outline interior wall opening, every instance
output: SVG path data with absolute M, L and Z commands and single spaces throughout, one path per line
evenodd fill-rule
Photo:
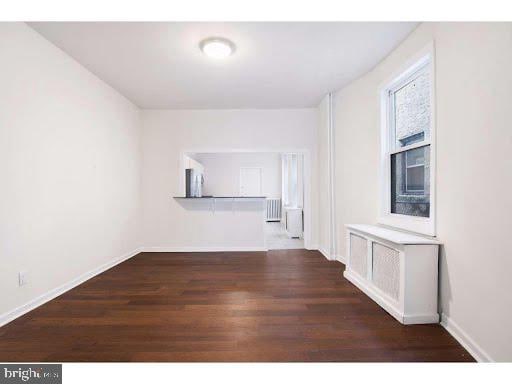
M 261 221 L 265 248 L 270 250 L 281 249 L 304 249 L 305 193 L 304 183 L 305 177 L 304 154 L 299 152 L 275 152 L 184 152 L 182 160 L 182 176 L 183 184 L 182 191 L 185 197 L 195 199 L 211 200 L 216 207 L 227 204 L 231 204 L 233 214 L 237 214 L 237 210 L 242 205 L 238 203 L 244 199 L 261 199 Z

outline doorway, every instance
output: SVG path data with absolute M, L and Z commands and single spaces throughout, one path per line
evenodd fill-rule
M 265 240 L 266 246 L 269 250 L 284 249 L 300 249 L 304 248 L 304 158 L 302 154 L 298 153 L 280 153 L 281 173 L 281 195 L 279 201 L 280 206 L 279 213 L 279 217 L 276 217 L 274 207 L 277 202 L 267 199 L 267 210 L 265 228 Z
M 257 205 L 261 211 L 259 229 L 254 225 L 253 218 L 236 228 L 253 226 L 250 231 L 245 231 L 244 236 L 251 237 L 251 245 L 259 238 L 262 249 L 299 249 L 311 247 L 311 216 L 312 212 L 311 189 L 311 157 L 309 151 L 303 150 L 294 152 L 283 150 L 266 151 L 252 150 L 192 150 L 183 151 L 179 165 L 180 173 L 180 192 L 176 196 L 185 196 L 186 189 L 185 170 L 191 167 L 192 159 L 203 166 L 204 178 L 201 194 L 204 202 L 182 200 L 181 204 L 190 210 L 199 210 L 198 206 L 211 211 L 212 215 L 225 218 L 229 222 L 238 221 Z M 272 200 L 278 208 L 278 214 L 268 215 L 267 207 L 272 207 Z

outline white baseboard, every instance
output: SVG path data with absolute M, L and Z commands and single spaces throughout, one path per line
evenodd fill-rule
M 321 247 L 320 246 L 317 250 L 328 260 L 333 260 L 330 255 L 328 251 Z
M 305 244 L 305 249 L 308 250 L 318 250 L 318 245 L 316 244 L 311 245 L 309 244 Z
M 142 252 L 198 252 L 266 252 L 268 248 L 262 247 L 142 247 Z
M 340 254 L 338 254 L 337 256 L 336 254 L 335 260 L 338 261 L 343 264 L 346 265 L 346 260 L 344 256 Z
M 402 318 L 403 324 L 435 324 L 439 323 L 439 314 L 435 313 L 437 314 L 423 314 L 403 315 Z
M 443 313 L 441 316 L 441 324 L 462 346 L 479 362 L 493 362 L 494 360 L 490 357 L 488 353 L 483 350 L 467 333 L 459 327 L 456 323 Z
M 108 262 L 90 271 L 85 273 L 70 281 L 45 293 L 34 299 L 10 311 L 0 315 L 0 327 L 8 323 L 32 310 L 53 299 L 68 291 L 95 276 L 130 258 L 142 252 L 140 247 L 135 250 L 127 253 L 118 258 Z
M 345 264 L 345 262 L 344 257 L 343 259 L 341 255 L 331 255 L 326 249 L 319 247 L 316 249 L 327 259 L 331 261 L 338 261 L 344 264 Z

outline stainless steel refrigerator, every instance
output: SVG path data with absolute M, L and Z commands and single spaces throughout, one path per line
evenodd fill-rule
M 204 175 L 200 170 L 192 168 L 188 168 L 185 170 L 186 174 L 186 197 L 202 197 L 202 189 L 204 182 Z

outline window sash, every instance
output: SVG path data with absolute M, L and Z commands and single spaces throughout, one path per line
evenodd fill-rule
M 432 214 L 431 207 L 431 195 L 430 190 L 431 186 L 429 182 L 431 175 L 427 160 L 429 157 L 430 148 L 423 148 L 422 150 L 426 157 L 422 164 L 413 164 L 406 167 L 407 157 L 407 152 L 389 156 L 389 192 L 387 195 L 388 200 L 386 213 L 392 217 L 405 217 L 410 221 L 422 221 L 429 220 Z M 410 182 L 413 188 L 408 188 Z
M 430 143 L 431 131 L 428 138 L 424 134 L 424 140 L 404 147 L 397 147 L 395 111 L 395 93 L 414 81 L 424 72 L 428 72 L 430 75 L 430 90 L 432 87 L 432 74 L 430 68 L 430 61 L 427 61 L 413 72 L 397 83 L 390 88 L 388 88 L 387 95 L 388 103 L 387 101 L 388 131 L 388 148 L 391 153 L 397 153 L 406 148 L 414 148 L 414 145 L 422 146 L 426 142 Z M 430 98 L 430 102 L 432 103 L 432 98 Z M 432 95 L 432 90 L 429 94 Z
M 402 147 L 398 150 L 393 151 L 386 153 L 388 163 L 391 164 L 391 157 L 400 153 L 409 151 L 410 150 L 423 147 L 429 147 L 428 151 L 431 151 L 431 144 L 429 139 L 428 141 L 424 141 L 419 143 L 415 143 L 406 147 Z M 407 190 L 407 169 L 418 167 L 425 167 L 425 161 L 421 164 L 407 165 L 405 162 L 405 170 L 406 168 L 405 175 L 406 179 L 404 187 L 404 190 L 413 194 L 425 194 L 425 188 L 418 190 Z M 389 182 L 391 185 L 391 174 L 389 177 Z M 406 158 L 407 154 L 404 154 L 405 159 Z M 389 184 L 389 190 L 391 187 Z M 391 170 L 391 166 L 389 169 Z M 392 212 L 389 213 L 393 214 Z
M 401 147 L 397 149 L 388 151 L 385 155 L 390 156 L 396 154 L 414 149 L 423 147 L 427 146 L 431 146 L 431 142 L 430 140 L 426 140 L 421 142 L 416 143 L 403 147 Z

